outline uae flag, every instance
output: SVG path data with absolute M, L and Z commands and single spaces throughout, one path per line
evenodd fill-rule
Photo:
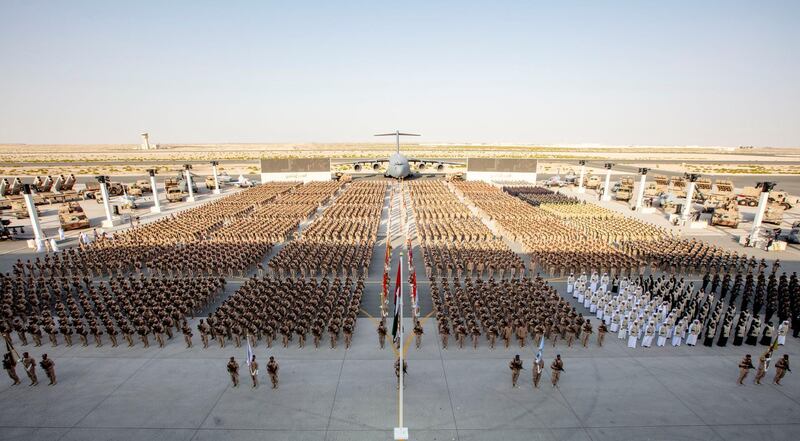
M 392 331 L 393 341 L 397 341 L 399 337 L 400 329 L 400 322 L 401 318 L 400 315 L 401 311 L 402 293 L 402 273 L 401 275 L 402 257 L 398 263 L 395 292 L 394 301 L 395 309 L 394 313 L 394 317 L 392 327 Z

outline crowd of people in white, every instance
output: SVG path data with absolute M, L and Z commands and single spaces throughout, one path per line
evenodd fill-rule
M 695 346 L 700 340 L 704 346 L 712 346 L 718 334 L 717 346 L 727 346 L 729 338 L 733 333 L 733 344 L 771 345 L 775 336 L 779 345 L 783 345 L 789 330 L 789 320 L 784 320 L 775 331 L 771 321 L 764 327 L 759 317 L 752 317 L 749 312 L 741 312 L 735 325 L 737 307 L 699 289 L 695 289 L 694 284 L 671 276 L 629 278 L 625 277 L 611 279 L 607 273 L 587 275 L 584 271 L 579 277 L 571 273 L 567 280 L 567 295 L 570 295 L 608 326 L 610 332 L 616 333 L 619 339 L 627 340 L 627 346 L 632 348 L 670 345 L 676 347 L 682 345 Z

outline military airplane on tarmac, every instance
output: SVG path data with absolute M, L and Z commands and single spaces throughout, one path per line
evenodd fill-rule
M 348 162 L 354 166 L 355 171 L 361 171 L 365 165 L 371 165 L 372 169 L 376 171 L 380 169 L 382 163 L 388 163 L 384 176 L 399 179 L 404 179 L 418 175 L 413 172 L 410 163 L 416 164 L 416 169 L 421 171 L 429 167 L 437 171 L 442 171 L 445 165 L 461 165 L 460 163 L 448 162 L 444 161 L 409 158 L 400 153 L 400 136 L 422 136 L 418 134 L 404 133 L 396 131 L 392 133 L 377 134 L 373 136 L 396 136 L 396 152 L 387 159 L 367 160 L 361 160 Z

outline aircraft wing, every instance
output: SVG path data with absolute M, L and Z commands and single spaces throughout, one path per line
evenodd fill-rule
M 388 159 L 370 159 L 366 160 L 360 160 L 348 161 L 346 160 L 339 162 L 334 163 L 333 165 L 348 164 L 368 164 L 377 163 L 388 162 Z
M 421 163 L 432 164 L 458 165 L 465 165 L 465 163 L 463 162 L 458 162 L 442 161 L 425 159 L 411 158 L 407 158 L 409 162 Z

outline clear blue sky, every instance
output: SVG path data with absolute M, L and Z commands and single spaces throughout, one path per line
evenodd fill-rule
M 455 1 L 352 2 L 62 1 L 0 1 L 0 143 L 137 143 L 140 131 L 150 131 L 155 142 L 257 142 L 374 141 L 370 134 L 397 128 L 422 133 L 421 142 L 489 142 L 800 146 L 800 1 L 475 2 Z

